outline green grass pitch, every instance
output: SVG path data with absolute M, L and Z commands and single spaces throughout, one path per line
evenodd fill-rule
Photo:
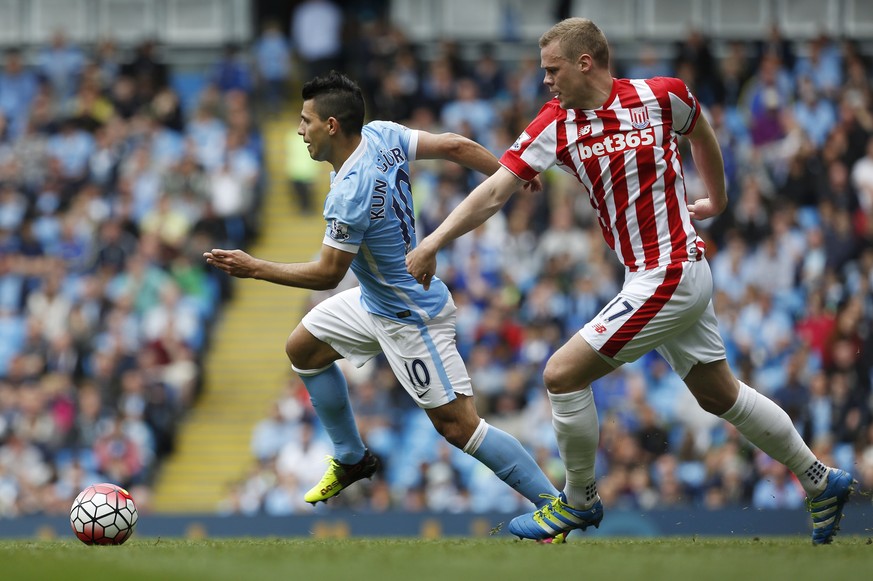
M 257 581 L 264 579 L 330 581 L 334 580 L 413 581 L 522 580 L 526 581 L 571 580 L 722 580 L 777 580 L 873 579 L 873 540 L 857 536 L 838 537 L 832 546 L 813 547 L 806 537 L 789 537 L 580 539 L 561 545 L 543 545 L 506 538 L 382 539 L 361 537 L 346 539 L 258 539 L 252 538 L 191 540 L 135 537 L 119 547 L 89 547 L 74 540 L 0 541 L 0 577 L 4 580 L 103 580 L 116 581 L 157 580 Z

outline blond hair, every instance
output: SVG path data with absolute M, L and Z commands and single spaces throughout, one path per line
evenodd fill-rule
M 597 65 L 607 69 L 609 65 L 609 47 L 605 36 L 598 26 L 589 19 L 585 18 L 574 17 L 560 21 L 542 35 L 539 41 L 539 47 L 543 48 L 555 41 L 559 42 L 562 55 L 569 60 L 574 61 L 583 54 L 589 54 Z

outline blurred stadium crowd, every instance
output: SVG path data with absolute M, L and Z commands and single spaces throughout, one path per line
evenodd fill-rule
M 200 251 L 215 246 L 243 247 L 256 236 L 263 158 L 252 107 L 256 95 L 268 110 L 279 105 L 285 87 L 333 66 L 358 79 L 370 99 L 368 115 L 432 131 L 458 131 L 501 155 L 547 98 L 535 46 L 518 63 L 500 58 L 499 46 L 415 46 L 385 20 L 366 19 L 321 36 L 315 49 L 271 26 L 244 52 L 229 48 L 189 108 L 149 43 L 130 60 L 120 60 L 108 43 L 86 53 L 60 39 L 23 65 L 20 53 L 7 52 L 0 78 L 0 379 L 0 517 L 66 508 L 82 483 L 106 479 L 146 490 L 160 458 L 171 450 L 178 418 L 197 400 L 201 356 L 209 344 L 209 318 L 232 293 L 231 281 L 203 268 Z M 823 462 L 852 471 L 866 490 L 873 488 L 873 334 L 873 66 L 856 44 L 822 36 L 804 42 L 785 39 L 775 27 L 769 39 L 716 43 L 695 32 L 676 46 L 641 46 L 638 57 L 614 60 L 616 77 L 679 76 L 699 98 L 723 145 L 730 203 L 723 216 L 698 224 L 714 274 L 716 307 L 730 362 L 743 380 L 781 404 Z M 500 214 L 441 253 L 439 275 L 451 287 L 458 309 L 458 344 L 474 382 L 481 415 L 521 439 L 560 487 L 563 477 L 540 373 L 548 356 L 617 293 L 623 270 L 605 245 L 588 201 L 568 175 L 550 169 L 542 194 L 517 194 Z M 803 506 L 803 490 L 787 470 L 747 444 L 730 425 L 703 412 L 662 358 L 653 353 L 593 384 L 603 432 L 598 459 L 599 491 L 608 507 L 794 508 Z M 516 511 L 527 503 L 476 461 L 443 442 L 422 412 L 413 406 L 380 357 L 359 370 L 345 366 L 356 416 L 367 444 L 386 464 L 375 480 L 355 485 L 330 504 L 363 510 Z M 313 510 L 302 502 L 303 492 L 321 477 L 330 448 L 298 379 L 290 374 L 272 413 L 252 432 L 253 469 L 228 487 L 221 513 L 281 515 Z M 448 164 L 417 161 L 413 177 L 421 237 L 434 228 L 480 178 Z M 689 197 L 705 195 L 687 147 L 683 153 Z M 291 53 L 292 69 L 272 66 Z
M 0 74 L 0 516 L 67 511 L 77 492 L 92 482 L 110 481 L 133 487 L 147 486 L 162 456 L 171 451 L 178 420 L 193 403 L 200 388 L 202 352 L 208 347 L 209 319 L 231 291 L 227 280 L 202 265 L 201 250 L 217 245 L 242 246 L 254 235 L 261 185 L 261 142 L 252 114 L 250 86 L 225 73 L 230 64 L 221 60 L 208 75 L 210 82 L 188 109 L 172 84 L 172 72 L 153 43 L 146 41 L 125 55 L 109 40 L 87 51 L 57 34 L 50 44 L 28 55 L 14 48 L 4 52 Z

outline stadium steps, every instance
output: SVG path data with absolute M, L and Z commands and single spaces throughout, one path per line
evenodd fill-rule
M 233 298 L 224 308 L 214 328 L 211 347 L 205 358 L 203 393 L 180 427 L 174 452 L 163 464 L 156 480 L 152 500 L 152 511 L 163 513 L 185 513 L 214 512 L 232 484 L 245 476 L 254 462 L 249 448 L 253 426 L 268 415 L 271 404 L 278 396 L 289 374 L 289 364 L 284 352 L 285 341 L 304 313 L 310 291 L 250 280 L 236 280 Z M 310 261 L 320 249 L 324 224 L 318 215 L 302 216 L 297 211 L 286 182 L 284 168 L 285 132 L 296 127 L 298 110 L 286 112 L 263 125 L 267 187 L 264 195 L 260 233 L 250 252 L 256 256 L 280 262 Z M 329 165 L 323 164 L 323 173 L 315 190 L 324 195 L 328 186 Z

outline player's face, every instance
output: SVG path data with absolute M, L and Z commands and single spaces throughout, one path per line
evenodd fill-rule
M 581 100 L 584 93 L 584 84 L 585 80 L 578 63 L 571 62 L 562 54 L 559 41 L 554 41 L 541 49 L 541 67 L 545 72 L 543 83 L 549 88 L 549 92 L 557 97 L 562 108 L 568 109 L 581 107 Z
M 310 100 L 306 100 L 303 104 L 301 112 L 301 119 L 297 133 L 302 136 L 304 141 L 307 145 L 307 149 L 312 159 L 319 161 L 324 161 L 328 159 L 329 149 L 329 131 L 328 122 L 320 118 L 316 112 L 314 106 L 314 101 Z

